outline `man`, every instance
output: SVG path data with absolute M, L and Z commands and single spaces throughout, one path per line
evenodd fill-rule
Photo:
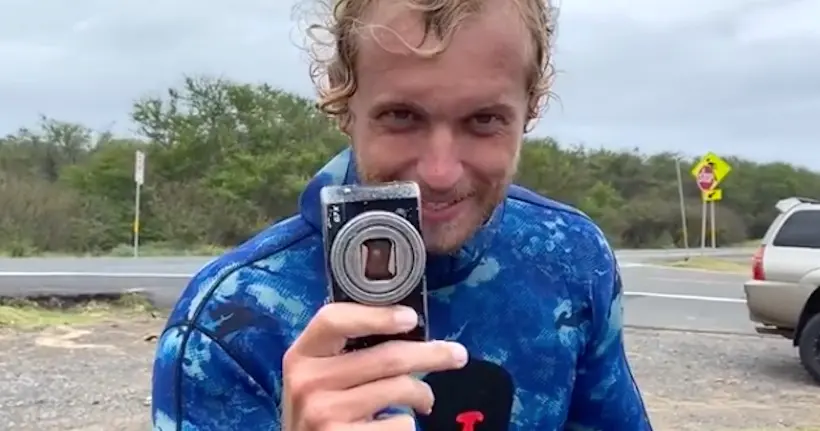
M 596 224 L 576 210 L 510 184 L 516 169 L 524 132 L 550 87 L 551 8 L 542 0 L 338 0 L 329 27 L 337 52 L 328 63 L 318 63 L 321 107 L 336 118 L 352 144 L 315 176 L 300 198 L 300 212 L 211 263 L 194 277 L 173 311 L 158 346 L 153 383 L 153 421 L 155 430 L 446 430 L 560 430 L 643 431 L 651 428 L 624 353 L 621 324 L 621 282 L 613 254 Z M 343 354 L 345 340 L 363 335 L 405 333 L 420 323 L 412 309 L 326 303 L 319 191 L 326 184 L 378 183 L 393 180 L 414 180 L 422 187 L 423 233 L 428 251 L 429 327 L 433 342 L 392 342 Z

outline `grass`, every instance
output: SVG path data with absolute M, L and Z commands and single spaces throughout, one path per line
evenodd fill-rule
M 140 245 L 139 250 L 139 256 L 144 257 L 192 256 L 198 256 L 211 257 L 223 254 L 228 248 L 219 246 L 203 244 L 205 245 L 179 246 L 168 243 L 149 243 Z M 6 247 L 0 250 L 0 257 L 35 257 L 90 256 L 127 257 L 133 256 L 133 245 L 129 244 L 122 244 L 107 251 L 83 254 L 77 253 L 41 252 L 29 247 L 18 246 L 14 247 Z
M 751 239 L 740 243 L 736 245 L 737 247 L 746 248 L 755 248 L 761 245 L 762 239 Z M 818 431 L 820 431 L 820 428 L 818 428 Z
M 185 248 L 172 246 L 167 244 L 158 243 L 156 244 L 148 244 L 139 246 L 139 255 L 147 257 L 186 256 L 204 256 L 208 257 L 222 255 L 228 248 L 211 245 L 201 245 Z M 126 257 L 133 256 L 133 245 L 120 245 L 104 255 L 118 257 Z
M 228 251 L 228 247 L 204 244 L 194 245 L 181 245 L 168 242 L 142 243 L 139 248 L 139 255 L 143 257 L 193 256 L 202 257 L 213 257 L 218 256 Z M 129 244 L 122 244 L 110 250 L 91 253 L 49 252 L 42 252 L 22 244 L 8 245 L 0 249 L 0 257 L 31 257 L 92 256 L 125 257 L 133 256 L 133 246 Z M 733 247 L 754 248 L 760 245 L 760 239 L 753 239 L 731 245 Z M 678 248 L 678 246 L 670 245 L 662 248 Z
M 61 297 L 49 296 L 28 298 L 24 299 L 16 298 L 0 297 L 0 328 L 9 328 L 23 330 L 35 330 L 58 326 L 72 326 L 93 324 L 114 319 L 121 319 L 130 317 L 143 316 L 156 313 L 155 309 L 145 297 L 137 294 L 125 294 L 121 295 L 91 295 L 79 297 Z
M 692 257 L 686 260 L 666 262 L 660 262 L 661 265 L 679 268 L 684 268 L 697 269 L 733 273 L 750 273 L 751 263 L 744 261 L 729 260 L 717 258 L 697 257 Z

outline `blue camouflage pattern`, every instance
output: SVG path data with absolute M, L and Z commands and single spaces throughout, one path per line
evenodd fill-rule
M 501 364 L 516 381 L 511 431 L 643 431 L 652 429 L 624 351 L 622 328 L 622 284 L 615 257 L 600 229 L 579 210 L 542 197 L 519 186 L 510 186 L 508 196 L 478 233 L 455 256 L 430 256 L 427 270 L 431 337 L 462 342 L 473 357 Z M 300 214 L 274 224 L 250 240 L 207 265 L 195 275 L 179 299 L 158 342 L 153 372 L 152 415 L 154 431 L 197 430 L 281 430 L 279 405 L 282 395 L 282 356 L 327 297 L 320 223 L 319 191 L 324 185 L 356 183 L 356 174 L 349 148 L 330 161 L 311 181 L 300 198 Z

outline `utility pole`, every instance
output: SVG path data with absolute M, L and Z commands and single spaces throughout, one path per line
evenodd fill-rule
M 687 259 L 688 257 L 689 248 L 688 229 L 688 225 L 687 221 L 685 203 L 680 160 L 677 156 L 675 160 L 677 181 L 680 209 L 684 247 L 687 252 Z

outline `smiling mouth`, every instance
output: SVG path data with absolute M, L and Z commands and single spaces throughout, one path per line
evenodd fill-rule
M 431 211 L 441 211 L 447 209 L 456 205 L 474 196 L 474 192 L 448 201 L 422 201 L 422 205 L 424 209 Z

